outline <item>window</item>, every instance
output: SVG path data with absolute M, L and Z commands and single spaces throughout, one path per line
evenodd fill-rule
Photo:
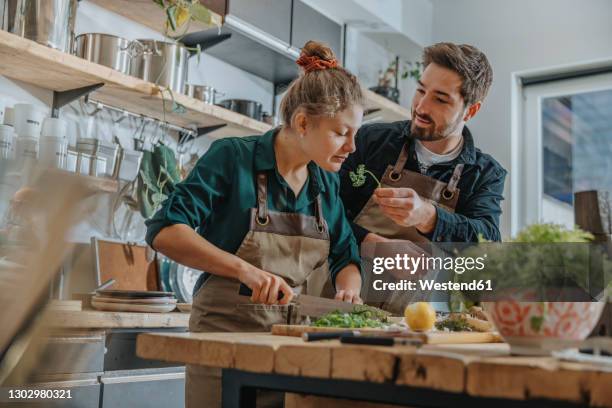
M 577 191 L 596 190 L 612 190 L 612 74 L 598 74 L 584 77 L 546 82 L 523 87 L 522 134 L 518 135 L 519 148 L 514 151 L 520 156 L 514 161 L 519 167 L 516 176 L 519 181 L 518 187 L 513 190 L 518 197 L 513 197 L 513 201 L 518 207 L 513 232 L 533 222 L 552 222 L 574 226 L 573 195 Z

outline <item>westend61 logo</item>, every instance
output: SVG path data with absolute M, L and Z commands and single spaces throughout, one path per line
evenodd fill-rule
M 426 256 L 424 253 L 419 256 L 410 256 L 406 254 L 398 254 L 394 257 L 377 257 L 373 258 L 373 273 L 379 275 L 386 271 L 395 270 L 401 270 L 412 275 L 419 271 L 440 270 L 453 271 L 458 274 L 462 274 L 467 271 L 471 271 L 475 270 L 482 271 L 485 267 L 484 261 L 487 256 L 486 254 L 479 257 L 444 257 Z

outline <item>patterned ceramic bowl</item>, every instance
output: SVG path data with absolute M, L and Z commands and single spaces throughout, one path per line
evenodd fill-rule
M 605 302 L 521 302 L 510 300 L 484 303 L 484 309 L 505 341 L 510 345 L 512 354 L 531 355 L 549 355 L 552 351 L 575 347 L 589 335 L 597 323 L 605 306 Z

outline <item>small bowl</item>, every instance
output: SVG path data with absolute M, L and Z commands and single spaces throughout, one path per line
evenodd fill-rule
M 512 354 L 523 355 L 549 355 L 554 351 L 578 347 L 581 342 L 588 337 L 599 320 L 606 302 L 522 302 L 511 300 L 505 300 L 496 302 L 483 302 L 484 310 L 503 338 L 510 346 Z

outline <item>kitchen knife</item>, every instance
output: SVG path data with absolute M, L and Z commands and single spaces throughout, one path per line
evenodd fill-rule
M 384 336 L 378 335 L 374 336 L 352 335 L 344 336 L 344 335 L 340 337 L 340 342 L 344 344 L 355 344 L 364 345 L 383 346 L 406 345 L 410 345 L 419 346 L 423 344 L 422 340 L 414 338 L 400 338 L 388 336 Z
M 342 301 L 314 296 L 303 294 L 296 294 L 292 300 L 291 303 L 297 306 L 298 313 L 302 316 L 319 317 L 331 312 L 338 311 L 349 313 L 353 312 L 356 306 L 371 309 L 374 313 L 379 313 L 383 316 L 387 316 L 391 314 L 378 308 L 365 305 L 358 305 Z M 239 289 L 239 294 L 243 296 L 252 296 L 252 290 L 242 283 Z M 282 297 L 282 293 L 279 293 L 279 301 Z
M 325 340 L 338 339 L 342 337 L 356 336 L 360 335 L 360 331 L 354 330 L 356 331 L 345 331 L 323 332 L 306 332 L 302 334 L 302 339 L 306 342 L 311 342 Z

